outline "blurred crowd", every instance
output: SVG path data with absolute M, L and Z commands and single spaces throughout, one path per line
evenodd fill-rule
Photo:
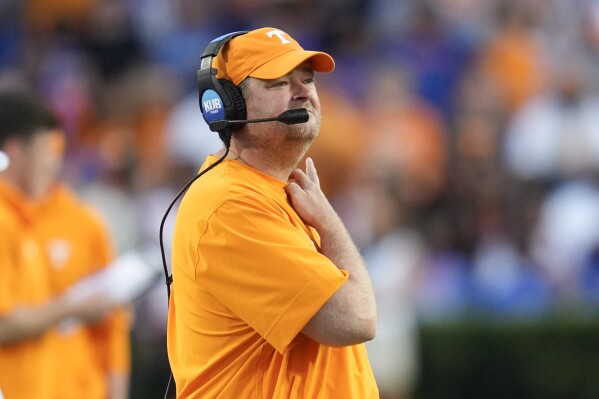
M 380 324 L 377 342 L 370 349 L 381 380 L 405 376 L 405 386 L 415 377 L 414 332 L 418 321 L 439 322 L 474 315 L 505 317 L 546 317 L 574 309 L 585 313 L 599 298 L 599 0 L 222 0 L 1 0 L 0 5 L 0 86 L 27 86 L 39 92 L 60 116 L 69 137 L 65 178 L 87 199 L 98 206 L 110 221 L 119 252 L 142 245 L 158 246 L 159 225 L 169 202 L 198 169 L 206 155 L 222 146 L 216 134 L 209 131 L 199 112 L 195 76 L 201 52 L 210 40 L 227 32 L 271 26 L 287 31 L 307 49 L 329 51 L 337 63 L 335 73 L 316 78 L 323 109 L 323 130 L 308 154 L 315 160 L 324 189 L 367 259 L 379 298 Z M 161 283 L 136 304 L 135 338 L 162 346 L 166 323 L 166 288 Z M 165 223 L 164 238 L 167 255 L 175 210 Z M 404 352 L 393 359 L 383 356 L 391 344 Z M 163 268 L 159 255 L 155 267 Z

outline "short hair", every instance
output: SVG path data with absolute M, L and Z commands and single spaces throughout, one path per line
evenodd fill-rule
M 13 90 L 0 90 L 0 146 L 4 144 L 9 138 L 16 138 L 23 141 L 27 141 L 39 131 L 56 129 L 60 126 L 57 118 L 51 110 L 44 104 L 42 100 L 31 93 L 25 91 Z

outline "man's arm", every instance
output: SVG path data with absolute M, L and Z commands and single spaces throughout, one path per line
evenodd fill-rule
M 54 327 L 64 320 L 70 318 L 76 318 L 86 323 L 94 323 L 106 317 L 110 311 L 114 308 L 114 304 L 105 297 L 98 295 L 89 298 L 83 301 L 74 301 L 65 296 L 52 300 L 38 307 L 27 307 L 17 308 L 5 315 L 0 317 L 0 344 L 11 344 L 35 338 L 41 335 L 46 331 Z
M 312 160 L 308 158 L 306 162 L 306 173 L 297 168 L 291 175 L 292 180 L 288 185 L 286 191 L 295 210 L 305 223 L 315 228 L 321 238 L 321 252 L 339 268 L 349 272 L 349 278 L 304 327 L 302 333 L 320 343 L 332 346 L 346 346 L 360 343 L 373 339 L 375 335 L 377 321 L 375 295 L 368 271 L 364 261 L 342 222 L 320 189 L 318 176 Z

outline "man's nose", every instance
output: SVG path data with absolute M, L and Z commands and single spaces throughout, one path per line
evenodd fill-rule
M 297 100 L 303 100 L 310 99 L 313 95 L 314 90 L 312 86 L 307 85 L 303 83 L 297 83 L 294 87 L 294 93 L 293 98 Z

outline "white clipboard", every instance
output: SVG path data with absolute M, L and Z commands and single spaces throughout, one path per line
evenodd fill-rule
M 98 295 L 105 295 L 111 299 L 117 304 L 125 304 L 131 302 L 152 286 L 156 279 L 158 271 L 147 263 L 140 254 L 135 251 L 128 251 L 120 256 L 111 264 L 106 268 L 83 279 L 74 285 L 67 293 L 73 300 L 82 300 L 88 297 Z

